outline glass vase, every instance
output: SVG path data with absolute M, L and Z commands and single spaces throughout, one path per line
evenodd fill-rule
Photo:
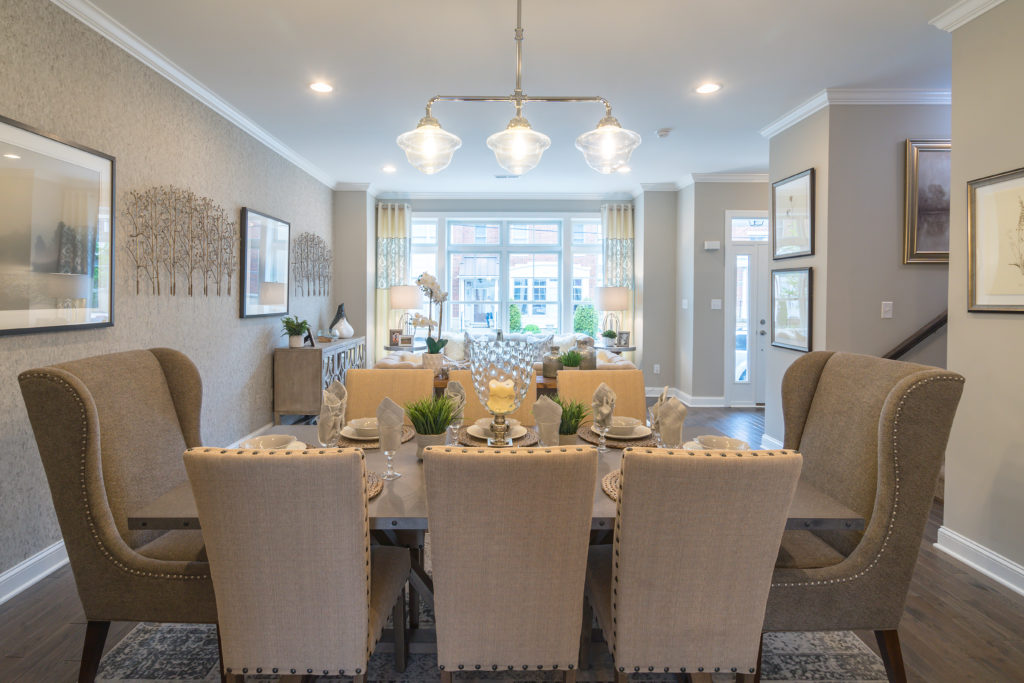
M 470 369 L 476 395 L 484 406 L 493 416 L 491 427 L 493 437 L 488 438 L 488 445 L 494 447 L 507 447 L 513 445 L 508 436 L 509 427 L 505 418 L 520 406 L 529 388 L 534 372 L 533 364 L 537 351 L 536 343 L 520 340 L 470 340 Z

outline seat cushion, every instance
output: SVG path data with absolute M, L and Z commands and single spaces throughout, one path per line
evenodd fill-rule
M 381 632 L 400 592 L 408 580 L 411 568 L 410 552 L 407 548 L 386 546 L 371 546 L 371 563 L 369 631 L 375 643 L 380 637 Z
M 614 653 L 614 630 L 612 626 L 612 593 L 611 595 L 613 545 L 594 545 L 589 548 L 586 576 L 586 592 L 610 651 Z
M 208 562 L 205 545 L 202 534 L 199 530 L 176 530 L 169 531 L 135 550 L 140 554 L 153 559 L 169 561 Z
M 784 531 L 776 563 L 776 568 L 797 568 L 804 569 L 825 567 L 838 564 L 847 558 L 844 555 L 810 531 L 800 530 Z

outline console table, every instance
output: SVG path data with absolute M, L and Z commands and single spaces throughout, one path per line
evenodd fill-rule
M 364 368 L 366 361 L 366 350 L 365 337 L 357 337 L 321 344 L 316 347 L 276 348 L 274 352 L 273 386 L 274 400 L 274 424 L 280 424 L 281 415 L 317 415 L 320 411 L 323 390 L 336 380 L 344 384 L 347 371 L 352 368 Z

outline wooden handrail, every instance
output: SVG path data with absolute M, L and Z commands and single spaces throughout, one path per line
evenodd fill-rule
M 881 356 L 882 358 L 889 359 L 899 359 L 913 348 L 947 324 L 948 320 L 948 309 L 926 324 L 916 332 L 887 353 Z

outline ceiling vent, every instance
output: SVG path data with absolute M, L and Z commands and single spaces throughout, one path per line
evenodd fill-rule
M 520 177 L 519 175 L 511 174 L 495 174 L 495 179 L 515 179 Z

